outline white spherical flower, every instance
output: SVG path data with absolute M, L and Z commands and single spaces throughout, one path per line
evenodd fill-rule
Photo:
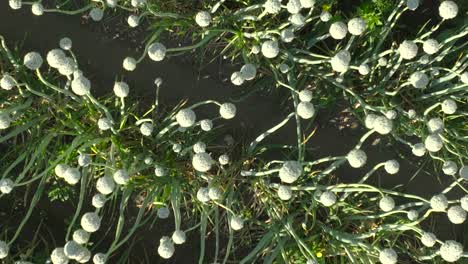
M 303 8 L 312 8 L 315 4 L 315 0 L 300 0 L 300 4 L 301 4 Z
M 131 15 L 127 18 L 127 22 L 130 27 L 135 28 L 135 27 L 139 26 L 140 21 L 140 17 L 137 15 L 131 14 L 133 15 Z
M 100 118 L 97 123 L 98 124 L 98 128 L 103 131 L 110 129 L 112 127 L 112 123 L 109 119 L 105 118 Z
M 111 177 L 107 176 L 102 176 L 104 177 L 99 178 L 96 183 L 96 189 L 102 194 L 107 195 L 113 192 L 113 191 L 115 187 L 115 183 L 113 179 Z
M 425 88 L 429 83 L 429 77 L 424 73 L 419 71 L 412 73 L 409 80 L 413 87 L 418 88 Z
M 209 189 L 208 194 L 210 199 L 216 201 L 221 199 L 223 195 L 223 193 L 221 189 L 217 187 L 209 187 Z
M 55 173 L 59 178 L 63 178 L 65 174 L 65 171 L 71 167 L 65 164 L 58 164 L 57 166 L 56 164 L 55 170 L 54 168 Z
M 90 233 L 96 232 L 100 227 L 101 222 L 101 218 L 99 217 L 97 213 L 93 212 L 88 212 L 83 215 L 81 219 L 81 228 Z
M 455 262 L 459 260 L 462 257 L 463 253 L 463 248 L 462 244 L 457 242 L 453 240 L 448 240 L 443 243 L 439 251 L 441 256 L 445 261 L 450 262 Z M 452 2 L 450 1 L 445 1 L 448 2 Z
M 176 120 L 181 127 L 189 127 L 193 126 L 196 120 L 196 116 L 194 111 L 190 109 L 182 109 L 177 113 L 176 118 Z
M 169 237 L 165 236 L 160 239 L 160 243 L 158 249 L 158 253 L 162 258 L 167 259 L 171 258 L 173 255 L 175 250 L 174 245 L 172 241 Z
M 442 171 L 447 175 L 455 175 L 457 173 L 458 169 L 458 167 L 456 163 L 452 161 L 445 161 L 442 167 Z
M 167 48 L 162 44 L 160 43 L 154 43 L 150 45 L 148 49 L 148 54 L 151 60 L 152 59 L 154 61 L 162 61 L 165 57 Z
M 224 155 L 219 156 L 218 161 L 221 165 L 227 165 L 230 161 L 229 156 L 226 154 L 222 154 Z
M 434 54 L 439 51 L 440 46 L 439 42 L 437 40 L 433 39 L 427 39 L 423 44 L 423 48 L 424 52 L 430 55 Z
M 93 21 L 97 21 L 95 22 L 101 21 L 104 15 L 104 11 L 102 9 L 98 8 L 92 8 L 89 14 L 89 15 Z
M 360 65 L 358 70 L 361 75 L 366 75 L 370 73 L 370 68 L 368 64 L 362 64 Z
M 0 192 L 3 194 L 8 194 L 12 191 L 14 187 L 14 183 L 11 179 L 5 178 L 4 179 L 0 179 Z
M 283 165 L 279 171 L 279 176 L 282 182 L 288 183 L 292 183 L 296 181 L 302 174 L 303 172 L 303 168 L 301 164 L 299 162 L 295 161 L 287 161 L 283 163 Z
M 395 250 L 394 250 L 390 248 L 385 248 L 387 249 L 380 250 L 379 257 L 380 262 L 383 264 L 396 264 L 398 261 L 398 256 Z
M 274 14 L 279 13 L 279 12 L 281 9 L 281 1 L 279 0 L 267 0 L 264 5 L 265 10 L 267 13 Z
M 146 4 L 146 0 L 131 0 L 131 5 L 134 7 L 142 7 Z
M 455 113 L 457 109 L 457 105 L 455 101 L 451 99 L 446 99 L 442 102 L 441 106 L 442 110 L 445 114 L 453 114 Z
M 230 223 L 230 227 L 234 230 L 237 231 L 243 228 L 244 226 L 244 221 L 241 217 L 237 216 L 232 216 L 229 223 Z
M 419 0 L 407 0 L 406 3 L 406 4 L 408 8 L 408 9 L 413 11 L 417 9 L 419 5 Z
M 367 25 L 364 19 L 360 18 L 354 18 L 348 21 L 348 29 L 351 35 L 361 35 L 366 29 Z
M 308 102 L 300 102 L 297 106 L 297 113 L 301 118 L 305 119 L 309 119 L 313 117 L 315 113 L 315 109 L 312 103 Z
M 72 185 L 78 183 L 81 178 L 81 174 L 79 170 L 76 168 L 68 167 L 70 168 L 67 168 L 63 176 L 64 180 L 68 183 Z
M 213 126 L 213 122 L 212 121 L 208 119 L 205 119 L 200 121 L 200 126 L 203 131 L 208 131 L 212 130 Z
M 81 252 L 80 250 L 78 257 L 77 255 L 76 261 L 80 263 L 87 263 L 91 258 L 91 252 L 86 248 L 82 247 Z
M 301 90 L 303 91 L 299 92 L 299 97 L 300 101 L 305 102 L 310 102 L 312 99 L 313 94 L 312 91 L 308 90 Z
M 335 204 L 337 199 L 336 195 L 333 193 L 329 191 L 326 191 L 321 194 L 319 199 L 322 204 L 327 207 L 329 207 Z
M 78 76 L 76 79 L 75 77 L 71 84 L 72 91 L 76 94 L 80 96 L 82 96 L 88 93 L 90 93 L 89 92 L 91 88 L 91 82 L 86 77 L 82 76 Z
M 447 212 L 448 219 L 454 224 L 461 224 L 465 221 L 467 217 L 467 213 L 462 207 L 457 205 L 458 206 L 453 206 L 448 209 Z
M 7 129 L 10 125 L 12 121 L 9 115 L 7 114 L 0 114 L 0 130 L 5 129 Z
M 348 30 L 348 28 L 345 23 L 341 22 L 336 22 L 332 23 L 329 29 L 329 33 L 332 38 L 335 39 L 340 40 L 346 37 Z
M 389 160 L 385 162 L 384 168 L 386 172 L 390 174 L 394 174 L 398 173 L 400 166 L 397 160 Z
M 286 6 L 288 12 L 292 14 L 294 14 L 299 13 L 302 8 L 301 2 L 298 0 L 289 0 Z
M 280 34 L 282 42 L 289 43 L 293 41 L 295 37 L 294 35 L 294 31 L 293 30 L 289 28 L 286 28 L 282 30 Z
M 17 10 L 21 8 L 22 6 L 22 0 L 9 0 L 9 5 L 11 9 Z
M 113 89 L 114 93 L 117 97 L 124 98 L 128 96 L 129 92 L 129 87 L 127 83 L 123 82 L 115 82 Z
M 383 66 L 381 67 L 387 66 L 388 62 L 388 60 L 384 57 L 380 58 L 379 57 L 378 64 L 379 66 Z
M 278 188 L 277 192 L 278 196 L 281 200 L 290 200 L 292 198 L 293 194 L 291 188 L 291 187 L 284 185 L 280 185 Z
M 414 119 L 415 118 L 417 114 L 415 110 L 413 109 L 409 109 L 407 113 L 409 118 L 412 119 Z
M 210 201 L 209 192 L 209 188 L 205 187 L 201 187 L 197 192 L 196 196 L 199 201 L 203 203 L 206 203 Z
M 159 165 L 155 165 L 155 167 L 154 171 L 156 176 L 158 177 L 162 177 L 167 175 L 167 172 L 165 168 Z
M 131 57 L 126 57 L 123 62 L 123 68 L 128 71 L 133 71 L 135 70 L 137 66 L 137 60 Z
M 466 211 L 468 211 L 468 195 L 466 195 L 461 198 L 460 199 L 460 206 Z
M 441 138 L 438 134 L 432 134 L 428 136 L 427 136 L 424 142 L 425 147 L 428 151 L 432 152 L 436 152 L 440 151 L 443 147 L 443 142 Z
M 428 64 L 430 62 L 430 58 L 429 55 L 425 54 L 421 56 L 418 61 L 420 61 L 418 62 L 425 65 Z
M 7 243 L 3 241 L 0 241 L 0 259 L 3 259 L 7 257 L 9 253 L 9 247 Z
M 443 120 L 437 117 L 429 120 L 426 124 L 429 132 L 432 133 L 438 133 L 443 131 L 444 127 Z
M 395 206 L 395 202 L 393 198 L 389 196 L 385 196 L 380 199 L 379 204 L 380 209 L 385 212 L 388 212 L 393 210 Z
M 0 80 L 0 87 L 5 90 L 11 90 L 15 85 L 16 87 L 16 80 L 11 76 L 7 74 L 4 74 Z
M 230 79 L 232 84 L 238 86 L 242 85 L 245 81 L 244 77 L 243 76 L 240 71 L 237 71 L 232 73 Z
M 172 235 L 172 239 L 175 244 L 181 244 L 185 243 L 186 239 L 186 235 L 184 231 L 180 230 L 176 230 Z
M 367 114 L 364 121 L 366 128 L 371 129 L 375 128 L 374 127 L 374 123 L 375 119 L 379 116 L 378 115 L 372 114 Z
M 153 124 L 149 122 L 143 122 L 145 123 L 141 124 L 140 129 L 141 134 L 145 136 L 150 136 L 152 133 L 154 129 Z
M 373 123 L 373 127 L 379 134 L 384 135 L 389 134 L 393 129 L 393 121 L 384 116 L 377 116 L 374 121 Z
M 162 219 L 166 219 L 168 218 L 170 214 L 170 210 L 166 207 L 163 207 L 159 208 L 157 212 L 157 216 Z
M 31 7 L 31 10 L 33 14 L 39 16 L 43 15 L 44 11 L 44 8 L 42 4 L 38 2 L 34 3 Z
M 460 81 L 465 84 L 468 84 L 468 71 L 463 72 L 460 76 Z
M 322 13 L 320 15 L 320 20 L 323 22 L 328 22 L 332 17 L 331 13 L 330 13 L 327 11 L 322 11 Z
M 69 260 L 69 258 L 65 255 L 64 248 L 55 248 L 52 252 L 50 257 L 53 264 L 68 264 Z
M 102 253 L 96 253 L 93 257 L 93 264 L 106 264 L 107 259 L 106 254 Z
M 91 234 L 82 229 L 75 230 L 72 236 L 74 241 L 79 244 L 85 244 L 89 241 L 90 235 Z
M 418 211 L 414 210 L 411 210 L 407 212 L 407 216 L 410 221 L 416 221 L 418 219 L 419 215 Z
M 393 120 L 397 117 L 397 113 L 396 111 L 392 109 L 393 110 L 388 110 L 385 114 L 386 118 L 391 119 L 389 120 Z
M 193 146 L 193 151 L 196 153 L 202 153 L 206 152 L 206 144 L 203 142 L 200 141 L 196 143 Z
M 351 57 L 350 53 L 346 50 L 341 50 L 343 51 L 340 51 L 335 55 L 331 58 L 331 65 L 333 70 L 341 73 L 345 72 L 348 70 L 351 59 Z
M 195 17 L 195 22 L 201 27 L 208 27 L 210 24 L 212 20 L 210 13 L 206 11 L 201 11 L 197 13 Z
M 96 208 L 101 208 L 105 205 L 106 199 L 105 195 L 98 193 L 99 194 L 95 194 L 92 198 L 92 205 Z
M 246 80 L 250 80 L 254 79 L 257 73 L 257 69 L 255 65 L 253 64 L 249 63 L 244 65 L 243 65 L 240 70 L 241 76 Z
M 130 177 L 129 176 L 127 171 L 123 169 L 119 169 L 113 173 L 113 178 L 116 184 L 122 185 L 126 184 L 129 180 Z
M 71 259 L 76 259 L 79 255 L 79 254 L 82 250 L 82 246 L 73 240 L 71 240 L 66 243 L 64 247 L 64 252 L 67 257 Z
M 77 65 L 75 61 L 71 58 L 67 57 L 68 58 L 65 58 L 64 62 L 58 69 L 59 73 L 65 76 L 70 76 L 74 73 L 78 66 Z
M 289 72 L 290 68 L 287 64 L 283 63 L 282 62 L 279 66 L 279 69 L 281 73 L 285 73 Z
M 236 115 L 236 107 L 234 104 L 230 103 L 224 103 L 220 106 L 219 110 L 219 114 L 220 114 L 222 118 L 227 119 L 231 119 L 235 117 Z
M 447 209 L 448 205 L 448 201 L 444 194 L 437 194 L 439 195 L 434 195 L 430 200 L 430 204 L 432 209 L 437 212 L 443 212 Z
M 262 51 L 261 50 L 260 46 L 256 45 L 253 45 L 251 49 L 251 52 L 254 54 L 258 54 Z
M 175 153 L 179 153 L 182 149 L 182 148 L 181 144 L 175 143 L 174 145 L 173 143 L 172 149 Z
M 418 143 L 412 146 L 412 151 L 413 155 L 420 157 L 425 155 L 426 151 L 426 148 L 424 144 L 422 143 Z
M 437 238 L 433 233 L 429 232 L 423 232 L 422 236 L 421 237 L 421 241 L 424 246 L 428 247 L 432 247 L 436 244 L 437 240 Z
M 212 166 L 213 162 L 212 158 L 211 157 L 208 153 L 198 153 L 194 155 L 192 159 L 192 164 L 195 170 L 199 171 L 200 172 L 206 172 L 210 170 Z
M 61 39 L 60 38 L 59 44 L 60 48 L 64 50 L 71 50 L 72 46 L 72 40 L 70 38 L 66 37 L 65 37 Z
M 351 167 L 355 168 L 359 168 L 365 165 L 365 164 L 367 160 L 367 156 L 365 152 L 361 150 L 357 149 L 352 149 L 347 155 L 347 160 Z
M 280 50 L 278 44 L 278 42 L 273 40 L 269 40 L 264 42 L 261 47 L 261 51 L 264 57 L 265 56 L 267 58 L 274 58 L 278 55 Z
M 91 157 L 89 156 L 91 155 L 85 154 L 80 154 L 78 158 L 78 162 L 79 166 L 84 167 L 88 166 L 92 161 Z
M 289 22 L 290 20 L 291 24 L 297 27 L 299 27 L 304 26 L 306 21 L 304 16 L 299 13 L 295 14 L 294 14 L 289 17 Z
M 468 166 L 466 165 L 464 165 L 460 168 L 459 173 L 460 177 L 466 180 L 468 180 Z
M 398 51 L 400 55 L 403 59 L 408 59 L 406 60 L 412 59 L 417 56 L 418 48 L 417 46 L 413 41 L 405 40 L 399 46 Z
M 439 9 L 439 15 L 444 19 L 452 19 L 456 17 L 458 13 L 458 5 L 453 1 L 449 1 L 444 1 L 440 4 Z
M 24 57 L 23 63 L 27 68 L 31 70 L 35 70 L 40 68 L 43 62 L 43 60 L 40 54 L 36 52 L 28 52 Z

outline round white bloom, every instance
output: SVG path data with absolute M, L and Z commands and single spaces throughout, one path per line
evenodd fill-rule
M 295 161 L 287 161 L 283 163 L 283 165 L 279 171 L 279 176 L 282 182 L 288 183 L 292 183 L 294 182 L 302 175 L 303 171 L 302 165 L 299 162 Z
M 175 143 L 174 145 L 173 143 L 172 149 L 175 153 L 179 153 L 182 149 L 182 148 L 181 144 Z
M 427 136 L 424 142 L 424 144 L 427 150 L 428 150 L 431 152 L 436 152 L 442 149 L 443 147 L 443 142 L 441 138 L 438 134 L 432 134 L 428 136 Z
M 293 41 L 295 37 L 294 35 L 294 31 L 293 30 L 289 28 L 286 28 L 282 30 L 280 34 L 282 42 L 289 43 Z
M 79 230 L 74 231 L 73 236 L 72 236 L 74 241 L 79 244 L 85 244 L 89 241 L 90 235 L 91 234 L 82 229 L 77 229 Z
M 262 51 L 261 50 L 260 46 L 256 45 L 254 45 L 253 47 L 252 45 L 251 52 L 254 54 L 258 54 Z
M 345 38 L 347 34 L 348 30 L 348 29 L 345 23 L 341 22 L 335 22 L 333 23 L 332 23 L 329 29 L 329 33 L 332 38 L 335 39 L 340 40 Z
M 16 80 L 11 76 L 7 74 L 4 74 L 0 80 L 0 87 L 5 90 L 11 90 L 16 84 Z
M 244 221 L 241 217 L 237 216 L 232 216 L 230 220 L 230 226 L 233 230 L 237 231 L 243 228 L 244 226 Z
M 210 170 L 212 166 L 213 162 L 212 158 L 211 157 L 208 153 L 198 153 L 193 156 L 192 163 L 194 169 L 200 172 L 206 172 Z
M 107 260 L 107 258 L 105 254 L 103 253 L 96 253 L 93 258 L 93 263 L 96 264 L 105 264 Z
M 230 103 L 224 103 L 220 106 L 219 111 L 219 112 L 222 118 L 227 119 L 231 119 L 235 117 L 236 115 L 236 107 L 234 104 Z
M 239 86 L 243 84 L 245 80 L 240 71 L 237 71 L 232 73 L 230 79 L 232 84 Z
M 261 47 L 261 51 L 264 57 L 265 56 L 267 58 L 274 58 L 278 55 L 280 50 L 278 44 L 278 42 L 273 40 L 269 40 L 264 42 Z
M 92 161 L 91 157 L 87 154 L 80 154 L 78 158 L 78 162 L 79 166 L 85 167 L 89 165 Z
M 322 11 L 322 13 L 320 15 L 320 20 L 324 22 L 328 22 L 332 17 L 331 13 L 330 13 L 327 11 Z
M 76 79 L 75 77 L 71 84 L 72 91 L 76 94 L 80 96 L 82 96 L 88 93 L 89 93 L 91 86 L 90 80 L 83 76 L 78 76 Z
M 158 177 L 162 177 L 167 175 L 167 172 L 165 168 L 159 165 L 155 165 L 155 167 L 154 171 L 156 176 Z
M 438 133 L 443 131 L 444 127 L 443 120 L 437 117 L 429 120 L 426 124 L 428 129 L 430 133 Z
M 423 48 L 424 52 L 430 55 L 434 54 L 437 52 L 438 52 L 440 45 L 438 41 L 434 39 L 427 39 L 423 44 Z
M 463 72 L 460 76 L 460 81 L 465 84 L 468 84 L 468 71 Z
M 60 38 L 59 44 L 60 48 L 64 50 L 71 50 L 72 46 L 72 40 L 70 38 L 66 37 L 65 37 L 61 39 Z
M 184 231 L 180 230 L 176 230 L 172 235 L 172 239 L 175 244 L 181 244 L 185 243 L 186 239 L 186 235 Z
M 440 254 L 443 259 L 448 262 L 455 262 L 459 260 L 462 257 L 463 253 L 463 245 L 453 240 L 449 240 L 444 242 L 440 248 Z M 450 1 L 445 1 L 448 2 L 452 2 Z
M 11 179 L 5 178 L 4 179 L 0 179 L 0 192 L 4 194 L 8 194 L 12 191 L 14 187 L 14 183 Z
M 329 207 L 335 204 L 337 199 L 336 195 L 333 193 L 329 191 L 324 191 L 320 196 L 320 201 L 324 206 Z
M 278 196 L 281 200 L 289 200 L 291 199 L 293 195 L 292 191 L 290 187 L 285 185 L 280 185 L 278 188 L 277 192 Z
M 419 5 L 419 0 L 407 0 L 406 3 L 406 4 L 408 8 L 408 9 L 413 11 L 417 9 Z
M 217 187 L 209 187 L 209 191 L 208 194 L 210 199 L 216 201 L 221 199 L 223 194 L 221 189 Z
M 413 155 L 420 157 L 425 155 L 426 151 L 426 148 L 424 144 L 422 143 L 418 143 L 412 146 L 412 151 Z
M 455 113 L 457 109 L 457 105 L 455 101 L 451 99 L 445 99 L 442 103 L 441 107 L 443 112 L 446 114 L 453 114 Z
M 210 131 L 213 127 L 213 123 L 212 121 L 208 119 L 205 119 L 200 121 L 200 126 L 203 131 Z
M 195 17 L 195 22 L 201 27 L 205 27 L 209 26 L 212 20 L 210 13 L 206 11 L 201 11 L 197 13 Z
M 72 185 L 78 183 L 81 178 L 81 174 L 79 170 L 76 168 L 70 167 L 68 168 L 67 168 L 63 176 L 64 180 L 68 183 Z
M 299 13 L 302 7 L 302 6 L 299 0 L 289 0 L 286 6 L 288 12 L 292 14 L 294 14 Z
M 459 173 L 460 177 L 466 180 L 468 180 L 468 166 L 466 165 L 464 165 L 460 168 Z
M 415 110 L 413 109 L 409 109 L 407 113 L 409 118 L 412 119 L 414 119 L 415 118 L 417 114 Z
M 105 205 L 106 201 L 106 198 L 104 194 L 98 193 L 99 194 L 95 194 L 92 198 L 92 205 L 96 208 L 101 208 Z
M 76 259 L 83 248 L 78 243 L 73 240 L 71 240 L 66 243 L 64 247 L 64 252 L 67 257 L 71 259 Z
M 281 1 L 279 0 L 267 0 L 264 5 L 265 10 L 267 13 L 274 14 L 279 13 L 281 9 Z
M 167 48 L 162 44 L 160 43 L 154 43 L 150 45 L 148 49 L 148 54 L 150 58 L 154 61 L 162 61 L 165 57 Z
M 386 172 L 390 174 L 394 174 L 398 173 L 400 166 L 397 160 L 389 160 L 385 162 L 384 168 Z
M 113 192 L 113 191 L 115 187 L 115 183 L 113 179 L 111 177 L 107 176 L 102 176 L 104 177 L 99 178 L 96 183 L 96 189 L 102 194 L 107 195 Z
M 312 8 L 315 4 L 315 0 L 300 0 L 300 4 L 301 4 L 303 8 Z
M 411 74 L 410 78 L 410 82 L 414 88 L 425 88 L 429 83 L 429 77 L 424 73 L 420 71 L 418 71 Z
M 38 16 L 43 15 L 44 11 L 44 8 L 42 4 L 38 2 L 34 3 L 31 7 L 31 10 L 33 14 Z
M 448 201 L 444 194 L 437 194 L 439 195 L 435 195 L 431 198 L 430 203 L 432 209 L 437 212 L 443 212 L 447 209 L 448 205 Z
M 366 75 L 370 73 L 370 68 L 368 64 L 362 64 L 360 65 L 358 70 L 361 75 Z
M 388 60 L 384 57 L 380 58 L 379 57 L 378 64 L 378 65 L 383 67 L 387 65 L 388 64 Z
M 189 127 L 193 126 L 196 120 L 196 116 L 194 111 L 190 109 L 182 109 L 177 113 L 176 118 L 176 119 L 178 123 L 181 127 Z
M 10 8 L 16 10 L 21 8 L 22 6 L 22 0 L 9 0 L 9 4 Z
M 69 261 L 68 257 L 65 255 L 64 248 L 55 248 L 52 252 L 50 257 L 53 264 L 67 264 Z
M 351 167 L 355 168 L 359 168 L 365 165 L 365 164 L 367 160 L 367 156 L 365 152 L 361 150 L 357 149 L 352 149 L 347 155 L 347 160 Z
M 381 250 L 379 254 L 379 259 L 382 264 L 396 264 L 398 260 L 398 256 L 394 249 L 388 248 L 387 248 L 382 250 Z
M 432 247 L 436 244 L 437 240 L 437 237 L 432 233 L 428 232 L 424 232 L 421 237 L 421 241 L 424 246 L 428 247 Z
M 377 132 L 382 135 L 385 135 L 391 132 L 393 128 L 393 121 L 384 116 L 378 116 L 374 119 L 373 126 L 373 127 L 376 131 Z
M 127 171 L 123 169 L 118 169 L 120 170 L 115 171 L 113 175 L 114 182 L 120 185 L 122 185 L 126 184 L 129 180 L 130 177 L 129 176 Z
M 206 187 L 201 187 L 197 192 L 197 198 L 200 202 L 205 203 L 209 201 L 210 201 L 209 193 L 209 189 Z
M 257 69 L 255 65 L 250 63 L 243 65 L 240 70 L 241 75 L 243 79 L 247 80 L 251 80 L 254 79 L 257 73 Z
M 126 57 L 123 62 L 123 68 L 128 71 L 133 71 L 135 70 L 137 66 L 137 60 L 131 57 Z
M 367 25 L 364 19 L 360 18 L 354 18 L 348 21 L 348 29 L 351 35 L 361 35 L 366 29 Z
M 58 164 L 57 166 L 56 164 L 55 170 L 54 168 L 55 173 L 59 178 L 63 178 L 65 174 L 66 170 L 70 168 L 71 167 L 65 164 Z
M 72 58 L 66 57 L 63 63 L 58 69 L 59 73 L 65 76 L 70 76 L 74 73 L 77 68 L 77 64 L 76 63 Z
M 309 119 L 313 117 L 315 113 L 315 109 L 312 103 L 308 102 L 300 102 L 297 106 L 297 112 L 300 117 L 304 119 Z
M 86 248 L 82 247 L 82 248 L 77 257 L 76 260 L 77 261 L 80 263 L 87 263 L 91 258 L 91 252 Z
M 418 211 L 414 210 L 411 210 L 407 212 L 407 216 L 409 220 L 414 221 L 416 221 L 418 219 L 419 215 Z
M 230 161 L 229 156 L 226 154 L 222 154 L 224 155 L 219 156 L 218 161 L 221 165 L 227 165 Z
M 83 215 L 81 219 L 81 227 L 86 231 L 90 233 L 92 233 L 96 231 L 100 228 L 101 220 L 97 213 L 92 212 L 88 212 Z
M 0 241 L 0 259 L 3 259 L 7 257 L 9 252 L 9 247 L 7 243 L 3 241 Z
M 279 69 L 281 73 L 286 73 L 288 72 L 290 68 L 287 64 L 283 63 L 282 62 L 279 66 Z
M 458 8 L 457 4 L 453 1 L 449 1 L 451 0 L 447 1 L 444 1 L 440 4 L 439 9 L 439 15 L 444 19 L 452 19 L 456 17 L 458 13 Z
M 130 27 L 134 28 L 138 26 L 140 22 L 140 17 L 137 15 L 131 14 L 133 15 L 131 15 L 127 18 L 127 22 Z
M 308 90 L 301 90 L 303 91 L 299 92 L 299 97 L 300 101 L 305 102 L 310 102 L 312 99 L 313 94 L 312 91 Z
M 395 119 L 397 117 L 397 113 L 396 111 L 392 109 L 393 110 L 388 110 L 385 114 L 386 118 L 390 119 L 391 120 Z
M 468 195 L 466 195 L 461 198 L 460 199 L 460 206 L 466 211 L 468 211 Z
M 160 244 L 158 248 L 158 253 L 162 258 L 167 259 L 171 258 L 173 255 L 175 250 L 174 245 L 172 241 L 169 237 L 165 236 L 160 239 Z
M 134 7 L 142 7 L 146 4 L 146 0 L 131 0 L 131 5 Z
M 365 123 L 366 128 L 371 129 L 375 128 L 374 127 L 374 122 L 375 120 L 378 116 L 374 114 L 367 114 L 364 121 Z
M 117 97 L 123 98 L 128 96 L 129 92 L 129 87 L 127 83 L 123 82 L 115 82 L 113 89 L 114 92 Z
M 425 54 L 423 55 L 422 55 L 418 61 L 420 61 L 418 62 L 425 65 L 428 64 L 430 62 L 430 58 L 429 55 Z
M 102 20 L 104 13 L 105 12 L 101 9 L 99 8 L 92 8 L 89 14 L 89 16 L 90 16 L 92 20 L 97 22 Z
M 346 50 L 341 50 L 343 51 L 340 51 L 335 55 L 331 58 L 331 65 L 333 70 L 341 73 L 345 72 L 348 70 L 351 59 L 351 57 L 350 53 Z
M 398 49 L 400 56 L 404 59 L 408 59 L 406 60 L 412 59 L 417 56 L 418 48 L 417 46 L 413 41 L 405 40 L 400 45 Z
M 99 128 L 99 129 L 104 131 L 110 129 L 112 127 L 112 123 L 109 119 L 105 118 L 100 118 L 97 123 Z
M 442 167 L 442 171 L 447 175 L 455 175 L 457 173 L 458 169 L 458 167 L 456 163 L 452 161 L 445 161 Z
M 380 199 L 379 204 L 380 209 L 385 212 L 388 212 L 393 210 L 395 206 L 395 202 L 393 198 L 389 196 L 385 196 Z
M 465 221 L 467 217 L 467 213 L 462 207 L 457 205 L 458 206 L 453 206 L 448 209 L 447 214 L 449 220 L 454 224 L 461 224 Z
M 12 121 L 8 114 L 0 114 L 0 130 L 3 129 L 7 129 L 10 125 Z
M 153 124 L 149 122 L 144 122 L 140 127 L 140 131 L 142 135 L 146 136 L 150 136 L 152 133 L 154 129 Z
M 170 210 L 166 207 L 163 207 L 159 208 L 157 212 L 157 216 L 162 219 L 166 219 L 168 218 L 170 214 Z
M 40 68 L 43 62 L 43 60 L 40 54 L 36 52 L 28 52 L 24 57 L 23 63 L 27 68 L 31 70 L 35 70 Z

